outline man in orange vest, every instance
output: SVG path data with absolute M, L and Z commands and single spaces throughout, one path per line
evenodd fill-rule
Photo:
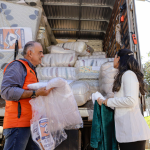
M 34 98 L 38 96 L 47 96 L 50 92 L 53 89 L 46 90 L 46 88 L 41 88 L 36 91 L 27 89 L 27 85 L 30 84 L 38 82 L 36 71 L 35 69 L 37 65 L 41 63 L 42 56 L 43 57 L 44 57 L 43 53 L 43 49 L 40 43 L 35 42 L 33 41 L 29 41 L 25 46 L 23 52 L 24 59 L 20 59 L 12 62 L 5 67 L 4 71 L 4 75 L 1 87 L 1 94 L 2 98 L 6 100 L 5 112 L 3 128 L 4 129 L 3 133 L 5 137 L 5 143 L 4 150 L 39 150 L 39 148 L 33 141 L 31 137 L 30 128 L 30 121 L 32 117 L 32 113 L 31 106 L 29 102 L 31 98 Z

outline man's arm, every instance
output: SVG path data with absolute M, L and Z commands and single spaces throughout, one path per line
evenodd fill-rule
M 20 62 L 16 61 L 15 61 L 8 65 L 8 66 L 3 77 L 3 79 L 1 87 L 1 95 L 3 99 L 13 101 L 17 101 L 22 97 L 20 96 L 24 93 L 24 89 L 22 89 L 26 75 L 27 75 L 26 69 Z
M 47 96 L 53 88 L 52 88 L 48 90 L 46 90 L 46 87 L 42 87 L 44 88 L 41 88 L 37 90 L 36 91 L 35 95 L 36 93 L 36 97 L 41 96 Z M 32 96 L 33 90 L 25 90 L 21 96 L 21 98 L 19 99 L 30 98 Z

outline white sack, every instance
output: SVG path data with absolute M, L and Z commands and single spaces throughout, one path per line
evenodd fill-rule
M 70 86 L 72 90 L 74 96 L 78 106 L 84 105 L 90 98 L 89 86 L 86 82 L 82 81 L 76 81 L 72 83 L 71 82 Z
M 85 59 L 93 59 L 106 58 L 106 56 L 104 55 L 94 55 L 96 56 L 92 55 L 94 56 L 88 56 L 78 57 L 78 60 Z
M 85 42 L 67 42 L 69 43 L 65 43 L 57 44 L 57 46 L 64 48 L 70 49 L 75 51 L 79 53 L 84 53 L 85 52 L 86 54 L 86 46 Z
M 99 79 L 99 72 L 102 64 L 104 64 L 106 62 L 115 60 L 112 58 L 104 58 L 102 59 L 87 59 L 77 60 L 75 66 L 77 69 L 77 75 L 78 79 L 89 79 L 94 80 L 92 79 L 96 80 Z
M 118 70 L 113 67 L 114 63 L 112 62 L 108 62 L 104 64 L 101 66 L 100 72 L 99 83 L 100 87 L 100 91 L 104 97 L 105 96 L 107 98 L 109 98 L 114 97 L 114 93 L 112 91 L 114 80 L 116 73 L 117 75 Z
M 93 52 L 92 54 L 93 56 L 102 55 L 106 55 L 106 53 L 104 52 Z
M 64 129 L 77 129 L 83 126 L 83 122 L 79 112 L 78 109 L 77 105 L 70 87 L 64 79 L 60 78 L 56 78 L 49 81 L 47 86 L 46 89 L 54 88 L 50 93 L 48 96 L 40 96 L 34 99 L 30 100 L 30 102 L 32 109 L 32 116 L 31 125 L 32 127 L 38 123 L 41 119 L 46 120 L 47 120 L 47 123 L 41 125 L 45 127 L 45 129 L 46 133 L 51 136 L 50 143 L 52 142 L 54 147 L 49 150 L 51 150 L 57 146 L 64 140 L 67 138 Z
M 36 70 L 38 79 L 41 80 L 49 80 L 54 78 L 59 77 L 63 78 L 67 80 L 76 80 L 77 78 L 76 72 L 76 68 L 72 67 L 37 67 Z
M 71 53 L 63 54 L 59 53 L 61 54 L 45 54 L 43 58 L 42 57 L 42 61 L 41 65 L 44 67 L 73 67 L 77 59 L 77 57 L 75 53 Z
M 52 54 L 53 53 L 74 53 L 76 51 L 72 50 L 69 50 L 71 49 L 67 50 L 61 47 L 57 46 L 49 46 L 48 48 L 47 46 L 48 52 Z

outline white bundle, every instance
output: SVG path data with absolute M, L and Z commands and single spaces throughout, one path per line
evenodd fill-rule
M 106 53 L 104 52 L 93 52 L 92 54 L 93 56 L 102 55 L 106 55 Z
M 94 93 L 98 91 L 99 91 L 100 87 L 99 86 L 99 80 L 80 80 L 85 82 L 88 83 L 90 91 L 90 93 Z
M 54 88 L 49 94 L 48 96 L 38 96 L 37 98 L 30 100 L 30 103 L 32 108 L 32 112 L 31 129 L 32 135 L 31 133 L 33 140 L 36 137 L 40 138 L 42 144 L 45 150 L 53 150 L 57 146 L 64 140 L 68 137 L 67 136 L 64 130 L 65 129 L 78 129 L 83 127 L 83 122 L 80 113 L 79 113 L 77 105 L 72 92 L 71 89 L 66 81 L 61 78 L 56 78 L 49 81 L 47 86 L 46 89 Z M 37 129 L 36 126 L 40 126 Z M 45 140 L 46 137 L 46 142 Z
M 71 82 L 70 86 L 72 90 L 74 96 L 78 106 L 84 105 L 90 98 L 89 86 L 86 82 L 82 81 L 76 81 L 72 83 Z
M 96 55 L 98 56 L 94 55 L 96 56 L 88 56 L 78 57 L 78 60 L 85 59 L 95 59 L 106 58 L 105 55 Z
M 42 57 L 42 61 L 41 65 L 45 67 L 73 67 L 77 59 L 77 57 L 75 53 L 68 53 L 66 54 L 45 54 L 43 58 Z
M 57 46 L 50 46 L 48 47 L 47 48 L 49 52 L 49 53 L 53 54 L 51 53 L 74 53 L 76 51 L 68 49 L 69 50 L 67 50 L 61 47 Z
M 104 64 L 101 66 L 100 72 L 99 83 L 100 87 L 100 91 L 104 97 L 105 96 L 107 98 L 109 98 L 114 97 L 114 93 L 112 91 L 114 80 L 115 75 L 117 74 L 118 70 L 113 67 L 114 63 L 113 65 L 113 62 L 108 62 Z
M 68 42 L 70 43 L 65 43 L 57 44 L 57 46 L 69 49 L 76 51 L 76 52 L 81 54 L 82 53 L 86 53 L 86 46 L 85 42 Z
M 105 58 L 101 59 L 81 59 L 76 61 L 75 67 L 78 67 L 76 68 L 83 66 L 99 66 L 99 67 L 104 63 L 109 61 L 113 61 L 115 59 L 113 58 Z
M 105 62 L 112 61 L 113 61 L 113 58 L 105 58 L 101 59 L 91 59 L 77 60 L 77 61 L 75 65 L 75 66 L 77 69 L 78 75 L 77 73 L 78 79 L 89 79 L 93 80 L 91 79 L 97 80 L 99 77 L 99 72 L 101 65 L 105 63 Z
M 75 80 L 77 79 L 76 72 L 76 68 L 72 67 L 38 67 L 36 68 L 37 74 L 37 76 L 39 80 L 49 80 L 54 78 L 59 77 L 63 78 L 67 80 Z

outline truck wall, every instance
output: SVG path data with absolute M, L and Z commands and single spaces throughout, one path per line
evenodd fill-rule
M 121 23 L 121 34 L 122 46 L 119 45 L 116 41 L 115 32 L 116 24 L 120 23 L 118 21 L 118 17 L 117 17 L 119 13 L 120 11 L 120 6 L 121 6 L 127 1 L 125 0 L 116 0 L 114 6 L 110 20 L 108 26 L 104 40 L 104 50 L 107 54 L 107 57 L 114 57 L 115 53 L 121 48 L 125 48 L 130 49 L 130 45 L 129 32 L 128 23 L 127 8 L 123 10 L 122 16 L 123 14 L 124 16 L 124 21 L 125 22 Z M 117 21 L 116 19 L 117 18 Z

